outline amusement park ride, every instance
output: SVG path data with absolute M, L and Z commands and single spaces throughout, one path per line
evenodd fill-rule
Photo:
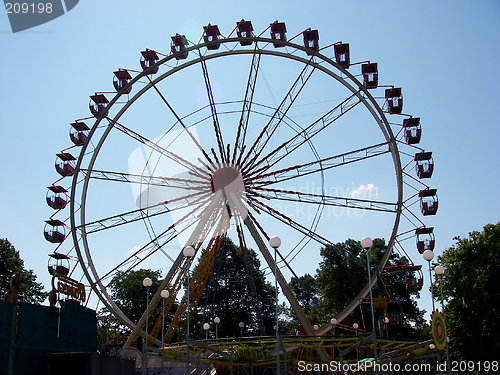
M 304 336 L 282 337 L 279 346 L 284 353 L 298 347 L 324 361 L 349 359 L 349 353 L 358 348 L 373 349 L 372 337 L 334 337 L 331 322 L 313 328 L 282 274 L 307 249 L 331 246 L 332 230 L 340 220 L 329 214 L 333 208 L 370 215 L 370 220 L 388 221 L 387 248 L 377 269 L 387 272 L 405 272 L 407 289 L 420 290 L 424 284 L 420 265 L 413 264 L 401 243 L 415 237 L 418 253 L 435 248 L 434 228 L 426 226 L 418 216 L 436 215 L 438 207 L 437 191 L 421 181 L 432 177 L 434 166 L 433 155 L 418 146 L 423 132 L 419 118 L 403 113 L 402 88 L 380 84 L 378 64 L 368 61 L 352 62 L 350 44 L 341 42 L 320 46 L 318 30 L 307 29 L 289 38 L 285 23 L 276 21 L 256 36 L 251 22 L 242 20 L 224 37 L 217 25 L 207 24 L 197 44 L 180 34 L 172 35 L 169 54 L 147 48 L 140 52 L 140 71 L 121 68 L 112 73 L 115 92 L 98 92 L 90 96 L 90 116 L 71 123 L 70 136 L 73 145 L 57 154 L 55 168 L 61 178 L 48 187 L 47 203 L 56 212 L 46 221 L 45 238 L 57 247 L 49 259 L 49 273 L 74 277 L 79 263 L 89 299 L 94 294 L 131 332 L 125 346 L 132 346 L 142 336 L 147 347 L 167 357 L 185 361 L 186 343 L 172 344 L 173 337 L 186 337 L 186 317 L 192 317 L 214 269 L 215 256 L 225 235 L 231 237 L 243 249 L 256 245 L 295 313 Z M 191 358 L 221 366 L 221 355 L 230 358 L 234 366 L 247 366 L 253 354 L 255 366 L 276 367 L 277 341 L 271 337 L 190 341 Z M 139 322 L 131 321 L 112 299 L 108 283 L 119 272 L 137 270 L 152 264 L 169 269 L 151 301 Z M 347 173 L 367 173 L 381 186 L 393 181 L 385 200 L 333 194 L 329 188 Z M 382 353 L 378 361 L 398 360 L 429 350 L 425 345 L 380 337 L 376 340 Z M 362 302 L 378 278 L 374 277 L 334 319 L 336 327 Z M 279 253 L 277 268 L 268 241 L 279 230 L 291 252 Z M 190 262 L 181 249 L 192 246 L 197 262 L 189 283 L 189 295 L 182 292 Z M 409 264 L 390 269 L 385 267 L 392 250 L 404 254 Z M 118 250 L 127 240 L 143 242 L 131 251 Z M 404 312 L 386 317 L 390 324 L 403 324 Z M 289 211 L 287 207 L 305 207 L 308 215 Z M 256 351 L 268 350 L 272 357 L 255 357 Z M 315 183 L 317 188 L 311 192 L 299 187 Z M 151 316 L 162 300 L 162 314 Z M 162 317 L 169 312 L 174 316 L 168 323 Z M 412 213 L 413 207 L 420 205 L 420 213 Z M 168 325 L 162 338 L 162 324 Z M 288 361 L 288 372 L 295 366 Z M 66 220 L 54 218 L 65 214 Z M 167 298 L 160 297 L 166 288 Z M 353 255 L 346 251 L 345 260 Z

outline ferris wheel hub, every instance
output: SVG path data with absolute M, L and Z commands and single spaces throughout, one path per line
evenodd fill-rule
M 218 190 L 222 190 L 226 196 L 232 193 L 239 193 L 241 194 L 244 190 L 244 184 L 242 176 L 240 172 L 233 167 L 229 167 L 225 166 L 225 167 L 220 168 L 214 172 L 211 178 L 211 184 L 212 192 L 217 192 Z

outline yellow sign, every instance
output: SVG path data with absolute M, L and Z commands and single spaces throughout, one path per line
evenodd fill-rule
M 54 290 L 58 292 L 73 298 L 82 302 L 85 302 L 86 295 L 85 291 L 85 287 L 82 283 L 78 283 L 78 282 L 62 274 L 57 273 L 53 275 L 52 282 L 52 286 Z
M 380 308 L 387 309 L 387 299 L 381 296 L 382 295 L 377 295 L 379 296 L 374 299 L 374 308 Z

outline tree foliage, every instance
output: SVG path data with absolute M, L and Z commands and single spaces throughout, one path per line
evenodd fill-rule
M 314 277 L 307 274 L 298 279 L 292 279 L 290 285 L 312 324 L 322 325 L 341 312 L 359 293 L 368 281 L 368 275 L 366 261 L 366 252 L 359 242 L 348 238 L 346 242 L 324 247 L 319 251 L 322 259 Z M 411 291 L 406 288 L 405 281 L 411 275 L 402 268 L 395 267 L 396 272 L 390 272 L 386 270 L 377 270 L 381 277 L 373 289 L 373 297 L 377 297 L 379 293 L 391 301 L 399 301 L 386 309 L 386 314 L 396 314 L 403 313 L 405 319 L 404 324 L 390 327 L 390 336 L 415 337 L 422 335 L 419 329 L 424 327 L 423 311 L 419 310 L 415 299 L 418 295 L 418 291 Z M 371 330 L 371 317 L 369 299 L 360 306 L 342 323 L 350 325 L 356 322 L 363 329 Z M 384 239 L 375 239 L 369 253 L 372 272 L 380 262 L 386 249 L 386 245 Z M 386 266 L 407 265 L 408 260 L 396 253 L 392 253 Z
M 247 248 L 244 252 L 229 239 L 225 237 L 217 253 L 211 277 L 199 303 L 199 315 L 193 326 L 194 335 L 204 322 L 212 323 L 215 316 L 219 317 L 221 321 L 218 327 L 219 337 L 239 337 L 241 333 L 239 326 L 240 321 L 245 324 L 244 335 L 261 335 L 260 325 L 262 325 L 266 334 L 272 334 L 275 323 L 275 288 L 266 280 L 263 272 L 260 268 L 260 262 L 255 251 Z M 255 294 L 251 291 L 255 286 Z
M 18 292 L 18 302 L 35 304 L 39 304 L 44 301 L 48 294 L 41 283 L 36 283 L 36 276 L 33 270 L 27 270 L 24 266 L 24 262 L 21 258 L 19 253 L 11 243 L 6 239 L 0 239 L 0 290 L 2 294 L 9 291 L 9 283 L 10 279 L 13 274 L 20 274 L 20 288 Z
M 437 263 L 445 267 L 445 272 L 442 278 L 442 287 L 443 297 L 446 303 L 444 313 L 450 336 L 450 348 L 452 359 L 472 361 L 483 361 L 496 359 L 500 350 L 500 303 L 500 223 L 485 225 L 482 232 L 472 231 L 467 238 L 455 237 L 457 244 L 444 251 L 442 255 L 437 257 Z M 434 294 L 438 299 L 440 295 L 439 282 L 441 281 L 438 277 L 434 286 Z

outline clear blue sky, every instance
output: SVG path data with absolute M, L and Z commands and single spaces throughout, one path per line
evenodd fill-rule
M 112 72 L 120 67 L 139 69 L 139 51 L 149 48 L 168 53 L 171 35 L 180 32 L 196 43 L 207 23 L 217 24 L 226 36 L 242 18 L 252 21 L 255 31 L 259 33 L 275 20 L 285 21 L 290 37 L 309 27 L 319 30 L 321 45 L 342 41 L 350 43 L 354 61 L 370 60 L 378 63 L 382 82 L 404 88 L 405 112 L 421 118 L 423 129 L 422 147 L 432 152 L 436 164 L 430 187 L 437 188 L 440 201 L 438 214 L 425 220 L 426 225 L 435 227 L 437 255 L 454 244 L 453 236 L 466 236 L 468 232 L 481 229 L 485 224 L 498 222 L 500 213 L 499 174 L 500 149 L 498 145 L 500 134 L 498 111 L 500 79 L 498 64 L 500 60 L 500 2 L 495 0 L 461 1 L 260 1 L 219 1 L 215 2 L 134 0 L 82 0 L 74 9 L 58 19 L 24 32 L 12 33 L 5 12 L 0 17 L 0 237 L 9 239 L 20 252 L 27 268 L 33 269 L 48 290 L 51 286 L 46 268 L 47 256 L 55 248 L 43 238 L 44 221 L 54 212 L 45 204 L 46 187 L 58 178 L 54 168 L 55 154 L 71 144 L 68 138 L 69 124 L 78 118 L 88 116 L 88 96 L 97 91 L 112 91 Z M 363 220 L 354 236 L 388 237 Z M 337 186 L 348 188 L 370 183 L 347 175 Z M 405 247 L 417 264 L 422 262 L 411 240 Z M 421 307 L 430 310 L 429 296 L 426 288 L 422 293 Z M 309 273 L 317 266 L 312 264 Z

